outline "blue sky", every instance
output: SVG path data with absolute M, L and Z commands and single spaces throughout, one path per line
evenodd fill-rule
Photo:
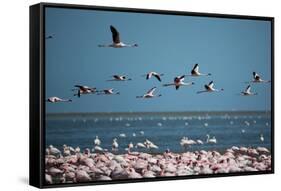
M 53 39 L 46 40 L 46 97 L 56 96 L 64 98 L 70 98 L 74 101 L 70 103 L 45 104 L 47 113 L 58 112 L 123 112 L 146 111 L 180 111 L 269 110 L 271 97 L 270 84 L 252 84 L 252 91 L 259 92 L 257 96 L 244 97 L 236 95 L 246 87 L 245 81 L 251 80 L 253 71 L 257 72 L 265 79 L 271 79 L 271 35 L 271 27 L 269 21 L 230 19 L 150 14 L 129 13 L 57 8 L 46 8 L 46 35 L 54 35 Z M 195 63 L 199 63 L 201 73 L 212 73 L 211 77 L 189 77 L 184 81 L 192 81 L 196 84 L 191 87 L 182 87 L 177 91 L 172 87 L 162 87 L 162 84 L 171 82 L 175 76 L 189 73 Z M 100 89 L 113 88 L 121 92 L 120 96 L 107 96 L 87 95 L 75 99 L 71 90 L 75 84 L 79 84 L 96 87 Z M 111 33 L 109 29 L 110 24 L 115 26 L 120 33 L 122 41 L 126 43 L 137 43 L 140 47 L 119 49 L 107 48 L 99 48 L 97 44 L 106 44 L 111 43 Z M 207 83 L 212 80 L 216 83 L 214 87 L 226 89 L 223 93 L 203 94 L 196 94 Z M 143 100 L 134 98 L 141 95 L 154 86 L 159 87 L 155 92 L 164 95 L 160 98 Z M 141 76 L 149 71 L 154 71 L 165 74 L 161 83 L 154 79 L 148 80 Z M 122 82 L 106 82 L 114 74 L 125 74 L 132 78 L 132 81 Z

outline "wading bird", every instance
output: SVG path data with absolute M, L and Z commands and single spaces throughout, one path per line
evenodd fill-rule
M 263 134 L 260 134 L 260 141 L 263 142 L 264 142 L 264 138 Z
M 118 149 L 118 145 L 119 147 L 117 140 L 117 138 L 114 138 L 113 140 L 112 147 L 112 151 L 117 151 Z
M 217 141 L 214 135 L 213 138 L 210 138 L 209 134 L 206 135 L 207 138 L 206 143 L 213 143 L 213 144 L 217 143 Z
M 186 138 L 188 137 L 183 137 L 180 142 L 180 145 L 185 148 L 184 149 L 186 152 L 188 146 L 189 148 L 192 144 L 193 145 L 197 143 L 193 140 L 191 139 Z
M 101 142 L 98 136 L 97 135 L 94 141 L 94 143 L 97 147 L 98 146 L 102 143 Z

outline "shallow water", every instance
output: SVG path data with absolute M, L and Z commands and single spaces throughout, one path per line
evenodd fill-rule
M 263 146 L 270 149 L 271 145 L 271 119 L 270 112 L 213 112 L 203 113 L 196 112 L 192 113 L 138 113 L 86 114 L 55 114 L 47 115 L 46 120 L 46 146 L 51 144 L 61 149 L 63 144 L 75 147 L 79 146 L 82 149 L 89 148 L 93 148 L 93 144 L 96 134 L 101 141 L 101 147 L 105 149 L 111 150 L 112 139 L 117 137 L 119 146 L 118 153 L 124 153 L 127 146 L 131 141 L 134 144 L 138 142 L 144 142 L 147 138 L 154 143 L 160 148 L 156 150 L 133 149 L 137 151 L 152 152 L 156 153 L 163 152 L 168 148 L 174 152 L 183 152 L 184 150 L 180 144 L 180 139 L 184 136 L 194 140 L 200 139 L 205 143 L 202 145 L 193 145 L 187 150 L 216 150 L 221 151 L 234 146 L 241 146 L 252 147 Z M 208 133 L 211 137 L 215 136 L 217 140 L 216 144 L 206 143 L 206 136 Z M 260 139 L 260 134 L 263 134 L 264 139 L 263 143 Z M 127 137 L 120 137 L 119 134 L 125 134 Z M 142 130 L 144 134 L 140 134 Z

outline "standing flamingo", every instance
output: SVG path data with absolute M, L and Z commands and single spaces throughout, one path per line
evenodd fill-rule
M 117 138 L 114 138 L 113 140 L 112 147 L 112 151 L 117 151 L 119 146 L 118 141 L 117 143 Z
M 94 143 L 97 147 L 98 146 L 102 143 L 101 142 L 98 136 L 97 135 L 94 141 Z
M 213 143 L 213 144 L 217 143 L 217 140 L 214 135 L 213 138 L 210 138 L 209 134 L 206 135 L 207 137 L 206 143 Z

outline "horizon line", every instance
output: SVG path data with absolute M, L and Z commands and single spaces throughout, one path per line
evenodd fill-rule
M 138 111 L 134 112 L 130 111 L 114 112 L 57 112 L 45 113 L 45 115 L 81 115 L 86 114 L 84 115 L 91 114 L 138 114 L 143 113 L 141 114 L 159 113 L 266 113 L 270 112 L 271 114 L 271 110 L 222 110 L 212 111 L 208 111 L 204 110 L 206 111 Z

